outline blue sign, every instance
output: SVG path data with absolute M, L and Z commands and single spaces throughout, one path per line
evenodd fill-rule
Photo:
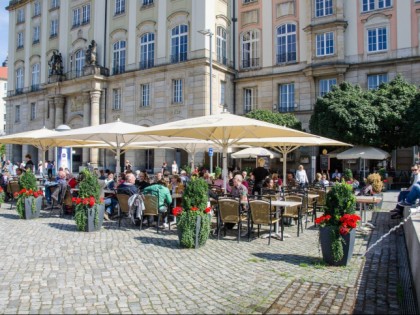
M 210 147 L 208 150 L 208 153 L 210 157 L 213 156 L 213 148 Z

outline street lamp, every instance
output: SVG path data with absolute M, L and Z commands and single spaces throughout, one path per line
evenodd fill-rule
M 209 107 L 210 115 L 212 115 L 212 36 L 214 35 L 213 32 L 212 33 L 210 29 L 207 29 L 203 30 L 199 30 L 198 32 L 203 35 L 208 36 L 209 36 L 209 40 L 210 58 L 210 87 L 209 85 L 210 91 L 210 96 L 209 98 L 210 102 Z

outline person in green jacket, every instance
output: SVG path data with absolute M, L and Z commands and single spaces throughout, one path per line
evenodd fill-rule
M 158 193 L 158 200 L 159 212 L 163 213 L 167 213 L 168 208 L 172 202 L 172 198 L 171 193 L 163 180 L 162 180 L 145 188 L 144 187 L 143 194 L 148 194 L 157 195 Z M 148 221 L 149 219 L 149 225 L 152 221 L 154 216 L 149 216 Z

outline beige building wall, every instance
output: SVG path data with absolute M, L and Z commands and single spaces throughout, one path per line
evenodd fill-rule
M 7 132 L 12 133 L 43 127 L 54 128 L 63 123 L 75 128 L 113 121 L 118 118 L 126 122 L 149 126 L 174 120 L 210 114 L 210 93 L 213 113 L 221 112 L 225 106 L 229 111 L 242 115 L 247 111 L 256 108 L 280 111 L 282 102 L 281 87 L 294 85 L 293 100 L 288 110 L 301 120 L 304 129 L 309 130 L 309 122 L 316 99 L 320 94 L 320 83 L 324 80 L 347 81 L 368 88 L 368 76 L 386 75 L 389 81 L 401 72 L 411 83 L 420 84 L 419 43 L 420 1 L 392 1 L 391 7 L 380 9 L 376 0 L 374 10 L 362 13 L 362 1 L 333 0 L 332 14 L 316 17 L 315 0 L 179 0 L 175 1 L 155 0 L 151 5 L 143 5 L 142 1 L 126 1 L 125 11 L 116 15 L 114 0 L 94 0 L 60 1 L 60 8 L 49 8 L 51 1 L 43 0 L 41 16 L 33 17 L 33 0 L 15 2 L 9 6 L 9 60 L 7 110 L 8 123 Z M 281 61 L 277 47 L 277 28 L 286 23 L 296 26 L 296 60 Z M 184 62 L 171 62 L 171 30 L 180 24 L 188 25 L 187 58 Z M 140 37 L 147 33 L 155 33 L 154 66 L 144 69 L 140 67 Z M 88 162 L 109 167 L 115 166 L 115 159 L 110 152 L 77 149 L 82 165 Z M 75 70 L 77 53 L 86 51 L 92 40 L 97 42 L 97 64 L 93 67 L 86 67 L 78 75 Z M 385 26 L 387 33 L 387 50 L 368 52 L 367 30 Z M 114 74 L 113 45 L 119 41 L 126 41 L 125 70 Z M 331 32 L 334 43 L 333 53 L 317 55 L 317 38 Z M 77 27 L 72 26 L 73 10 L 90 4 L 90 21 Z M 61 52 L 63 60 L 63 75 L 50 76 L 48 63 L 54 51 Z M 174 150 L 154 150 L 152 164 L 156 171 L 165 160 L 173 160 L 177 155 Z M 125 153 L 137 169 L 146 167 L 145 150 Z M 221 62 L 217 47 L 219 26 L 226 30 L 226 60 Z M 31 91 L 31 68 L 36 63 L 41 64 L 40 73 L 40 90 Z M 250 60 L 244 60 L 247 51 L 242 39 L 249 31 L 255 36 Z M 24 72 L 24 93 L 16 93 L 16 71 L 21 67 Z M 173 80 L 182 82 L 182 102 L 173 102 Z M 150 88 L 150 106 L 142 106 L 141 90 L 147 84 Z M 40 43 L 31 43 L 34 25 L 40 25 Z M 59 20 L 58 36 L 49 36 L 52 20 Z M 114 94 L 120 90 L 122 108 L 113 108 Z M 24 33 L 24 48 L 17 48 L 18 33 Z M 30 109 L 32 103 L 36 103 L 37 115 L 31 120 Z M 17 23 L 18 12 L 24 10 L 25 22 Z M 9 154 L 25 155 L 25 149 L 19 147 Z M 210 92 L 210 56 L 213 62 L 212 75 L 212 88 Z M 197 31 L 210 29 L 212 36 L 205 36 Z M 15 117 L 18 106 L 20 118 Z M 48 158 L 54 158 L 51 151 Z

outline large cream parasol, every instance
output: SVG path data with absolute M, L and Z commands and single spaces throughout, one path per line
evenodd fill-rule
M 224 186 L 226 189 L 227 177 L 227 155 L 228 147 L 237 144 L 240 139 L 247 137 L 255 138 L 280 137 L 298 137 L 309 136 L 309 134 L 303 132 L 269 123 L 253 119 L 224 112 L 224 113 L 206 116 L 196 117 L 167 123 L 151 127 L 140 134 L 167 136 L 172 137 L 182 137 L 193 138 L 211 141 L 222 148 L 223 156 L 223 170 Z
M 327 138 L 315 135 L 307 134 L 309 136 L 303 137 L 277 137 L 261 139 L 244 138 L 239 141 L 238 144 L 251 145 L 259 145 L 263 147 L 270 147 L 279 152 L 283 155 L 283 179 L 287 178 L 286 177 L 286 165 L 287 155 L 298 148 L 304 146 L 351 146 L 350 144 Z
M 256 158 L 261 155 L 269 156 L 271 158 L 269 159 L 275 158 L 279 158 L 280 154 L 267 149 L 262 147 L 249 147 L 236 152 L 231 154 L 231 158 L 237 159 L 248 158 Z
M 354 146 L 354 147 L 342 152 L 337 155 L 337 159 L 362 159 L 363 163 L 362 167 L 363 173 L 363 177 L 365 177 L 365 160 L 384 160 L 390 157 L 389 153 L 381 149 L 373 147 L 367 146 Z
M 60 138 L 54 138 L 55 136 L 59 136 L 63 134 L 63 132 L 48 129 L 44 127 L 40 129 L 27 131 L 8 135 L 0 137 L 0 144 L 14 144 L 25 145 L 23 144 L 31 145 L 42 151 L 42 159 L 44 160 L 46 151 L 53 147 L 60 146 L 75 146 L 87 144 L 92 144 L 97 142 L 93 141 L 83 141 L 69 137 L 58 139 Z

